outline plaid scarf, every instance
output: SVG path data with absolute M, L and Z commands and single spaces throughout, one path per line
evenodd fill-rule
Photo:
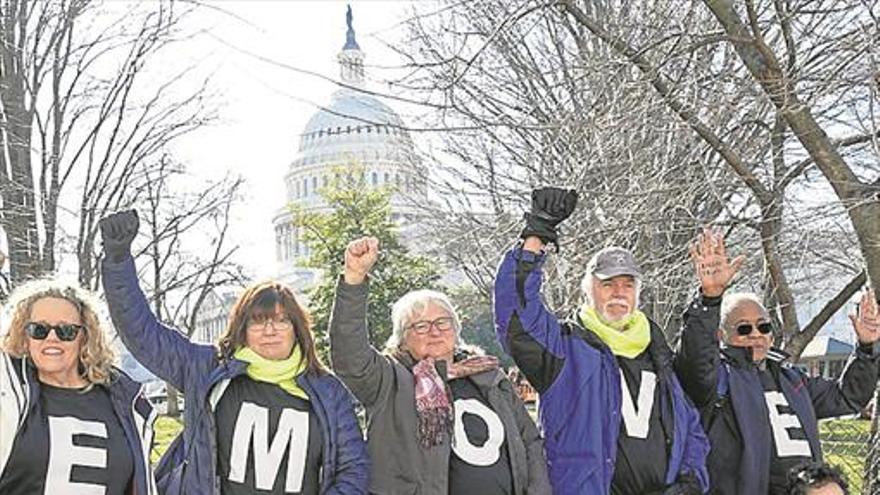
M 418 435 L 420 444 L 424 449 L 439 445 L 443 442 L 444 434 L 452 435 L 454 418 L 453 403 L 451 392 L 445 381 L 437 371 L 434 359 L 426 358 L 416 363 L 412 370 L 414 378 L 416 409 L 419 421 L 418 428 Z M 450 366 L 447 373 L 449 379 L 460 378 L 485 371 L 498 368 L 498 359 L 493 356 L 474 356 L 454 363 Z

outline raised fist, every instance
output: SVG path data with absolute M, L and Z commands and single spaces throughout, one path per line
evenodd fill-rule
M 569 217 L 574 211 L 578 198 L 577 192 L 573 190 L 554 187 L 546 187 L 533 190 L 532 197 L 531 212 L 525 214 L 525 220 L 526 224 L 520 236 L 524 239 L 533 236 L 540 238 L 543 243 L 556 243 L 558 238 L 557 225 Z
M 109 215 L 99 221 L 99 225 L 103 242 L 105 254 L 107 258 L 114 262 L 119 262 L 123 260 L 131 254 L 131 245 L 138 232 L 139 224 L 139 219 L 136 210 L 128 210 Z
M 362 237 L 349 243 L 345 251 L 344 258 L 344 272 L 343 274 L 345 282 L 352 285 L 363 283 L 367 274 L 376 262 L 379 255 L 379 242 L 377 238 L 373 237 Z

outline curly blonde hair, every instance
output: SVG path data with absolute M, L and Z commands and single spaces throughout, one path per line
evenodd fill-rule
M 108 384 L 114 377 L 114 365 L 116 356 L 106 337 L 97 310 L 97 301 L 92 294 L 73 285 L 55 280 L 37 280 L 21 285 L 10 296 L 7 307 L 11 313 L 11 319 L 2 343 L 2 350 L 15 357 L 22 358 L 27 356 L 28 338 L 25 328 L 29 321 L 33 305 L 39 300 L 46 298 L 56 298 L 68 301 L 78 310 L 84 330 L 79 357 L 79 375 L 90 384 Z

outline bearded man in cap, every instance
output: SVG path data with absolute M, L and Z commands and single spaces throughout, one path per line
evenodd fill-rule
M 585 301 L 570 319 L 560 320 L 546 308 L 541 299 L 542 267 L 546 257 L 545 245 L 558 242 L 557 225 L 570 216 L 577 202 L 576 192 L 557 188 L 544 188 L 533 191 L 531 212 L 526 215 L 521 244 L 506 253 L 495 276 L 495 328 L 501 344 L 540 395 L 539 409 L 551 482 L 555 494 L 701 494 L 709 487 L 705 462 L 710 446 L 699 422 L 699 415 L 683 391 L 672 369 L 672 354 L 659 327 L 637 309 L 642 275 L 631 252 L 621 247 L 608 247 L 594 254 L 587 267 L 582 285 Z

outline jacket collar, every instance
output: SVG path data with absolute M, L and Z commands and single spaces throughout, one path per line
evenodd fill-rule
M 654 321 L 649 319 L 651 339 L 647 349 L 655 368 L 658 373 L 671 369 L 673 355 L 671 350 L 666 342 L 664 334 L 659 327 Z M 594 332 L 587 329 L 583 326 L 576 312 L 567 322 L 577 335 L 594 348 L 605 351 L 611 352 L 607 344 L 598 337 Z
M 746 347 L 723 346 L 721 350 L 722 354 L 730 364 L 739 367 L 745 367 L 756 366 L 756 363 L 752 360 L 751 349 Z M 781 364 L 789 359 L 790 354 L 778 348 L 772 347 L 768 351 L 766 361 L 770 364 Z
M 472 374 L 468 376 L 471 380 L 481 388 L 497 385 L 505 376 L 503 372 L 499 369 L 495 369 Z M 417 361 L 409 352 L 402 349 L 398 349 L 390 353 L 393 357 L 411 372 Z M 478 355 L 475 349 L 459 348 L 454 353 L 453 359 L 455 362 Z M 435 361 L 435 367 L 438 373 L 444 381 L 448 381 L 447 374 L 447 365 L 445 361 Z

